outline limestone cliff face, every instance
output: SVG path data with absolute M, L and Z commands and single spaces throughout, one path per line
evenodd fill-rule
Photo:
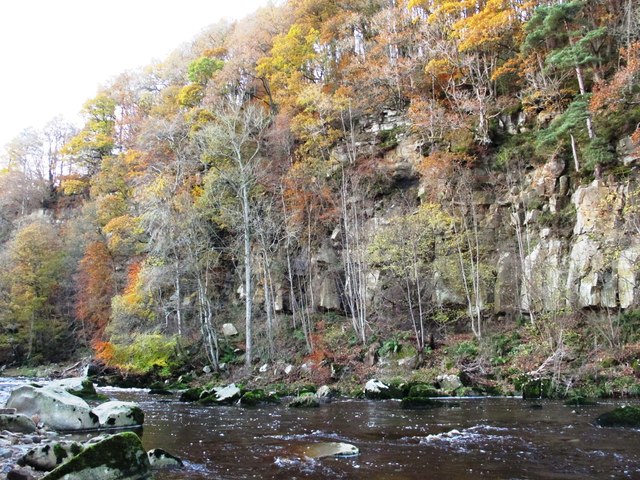
M 485 170 L 473 173 L 482 180 L 475 183 L 470 200 L 473 204 L 483 272 L 478 304 L 486 316 L 582 309 L 627 309 L 640 305 L 640 279 L 638 273 L 640 258 L 640 210 L 634 206 L 640 203 L 634 176 L 622 181 L 611 178 L 595 180 L 588 184 L 577 184 L 576 176 L 568 174 L 564 160 L 554 157 L 543 164 L 519 174 L 508 172 L 492 174 Z M 401 134 L 393 147 L 383 155 L 378 164 L 380 171 L 395 186 L 379 198 L 369 200 L 370 207 L 364 214 L 362 231 L 365 244 L 388 223 L 388 219 L 397 213 L 396 194 L 400 191 L 418 199 L 427 188 L 416 169 L 423 157 L 421 142 L 410 135 Z M 317 310 L 339 310 L 345 309 L 344 282 L 339 265 L 344 256 L 338 227 L 312 257 L 311 268 Z M 455 270 L 455 249 L 451 249 L 444 257 L 435 260 L 427 283 L 432 301 L 440 305 L 466 307 L 467 295 Z M 370 311 L 375 311 L 382 290 L 388 287 L 379 271 L 370 266 L 365 282 Z M 370 126 L 372 132 L 387 131 L 403 125 L 401 119 L 394 123 L 386 117 L 384 124 Z M 630 159 L 622 151 L 618 154 L 631 166 L 640 159 Z M 359 143 L 360 148 L 374 149 L 372 141 Z

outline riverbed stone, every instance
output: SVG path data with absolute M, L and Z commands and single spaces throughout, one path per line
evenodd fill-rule
M 214 387 L 208 390 L 203 390 L 200 395 L 199 402 L 206 404 L 231 405 L 237 402 L 241 397 L 241 390 L 234 383 L 223 387 Z
M 148 451 L 147 454 L 151 468 L 154 469 L 184 468 L 184 463 L 180 458 L 176 457 L 162 449 L 157 448 Z
M 386 383 L 376 379 L 371 379 L 365 384 L 364 393 L 365 398 L 374 400 L 391 399 L 402 399 L 407 395 L 409 388 L 409 384 L 404 382 L 392 382 Z
M 329 457 L 336 457 L 336 458 L 357 456 L 360 452 L 358 448 L 354 445 L 342 442 L 321 442 L 305 446 L 303 452 L 305 457 L 313 459 L 319 459 Z
M 458 375 L 448 374 L 440 375 L 436 379 L 440 387 L 440 389 L 448 393 L 451 393 L 463 386 L 462 382 Z
M 95 443 L 86 446 L 84 450 L 67 462 L 56 468 L 44 477 L 43 480 L 140 480 L 147 479 L 150 474 L 150 463 L 147 453 L 143 448 L 140 438 L 134 432 L 124 432 L 114 435 L 108 436 Z
M 17 412 L 31 417 L 35 415 L 48 427 L 54 430 L 64 431 L 94 429 L 99 427 L 99 421 L 97 416 L 85 401 L 67 392 L 61 388 L 53 386 L 39 387 L 24 385 L 12 391 L 6 405 L 7 408 L 16 408 Z
M 19 468 L 14 468 L 8 472 L 6 476 L 7 480 L 34 480 L 34 476 L 32 471 L 28 468 L 21 467 Z
M 19 464 L 23 466 L 27 465 L 41 471 L 50 471 L 78 454 L 83 450 L 83 446 L 79 442 L 60 441 L 37 446 L 29 451 L 19 459 Z
M 110 401 L 102 404 L 93 409 L 93 413 L 98 416 L 99 422 L 101 428 L 112 428 L 135 427 L 141 426 L 144 422 L 144 413 L 140 407 L 134 402 Z
M 623 427 L 640 428 L 640 407 L 624 405 L 601 415 L 596 420 L 596 424 L 603 427 Z
M 30 417 L 22 414 L 0 414 L 0 430 L 7 430 L 11 432 L 24 433 L 32 433 L 36 431 L 36 425 Z

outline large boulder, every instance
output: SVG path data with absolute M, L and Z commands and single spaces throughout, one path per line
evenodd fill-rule
M 94 408 L 93 413 L 99 418 L 99 424 L 101 428 L 122 428 L 143 426 L 144 418 L 144 414 L 142 410 L 135 402 L 110 401 L 102 404 Z
M 51 429 L 60 431 L 83 430 L 95 429 L 99 427 L 98 417 L 85 401 L 67 392 L 61 388 L 55 386 L 37 387 L 29 385 L 24 385 L 12 391 L 6 404 L 6 408 L 15 408 L 18 413 L 26 415 L 30 417 L 37 416 L 44 425 Z
M 20 459 L 18 463 L 23 466 L 27 465 L 38 470 L 45 471 L 50 471 L 78 454 L 83 450 L 83 446 L 78 442 L 61 441 L 37 446 L 29 451 Z
M 150 477 L 150 465 L 147 453 L 143 448 L 140 438 L 134 432 L 124 432 L 116 435 L 109 436 L 93 444 L 86 446 L 83 451 L 42 478 L 45 480 L 142 480 Z

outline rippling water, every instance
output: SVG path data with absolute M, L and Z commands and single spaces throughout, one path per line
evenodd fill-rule
M 161 479 L 327 478 L 344 479 L 470 479 L 474 478 L 515 479 L 640 478 L 640 430 L 597 428 L 591 423 L 598 415 L 614 406 L 612 402 L 576 410 L 556 402 L 542 402 L 542 409 L 532 409 L 530 404 L 519 399 L 453 399 L 449 408 L 417 411 L 402 410 L 398 402 L 340 401 L 311 410 L 288 409 L 282 405 L 253 408 L 225 407 L 207 407 L 181 403 L 172 398 L 161 401 L 142 392 L 130 393 L 110 392 L 117 397 L 141 402 L 147 416 L 142 440 L 148 448 L 161 447 L 188 460 L 188 470 L 180 474 L 170 473 Z M 339 441 L 355 444 L 362 452 L 357 458 L 305 460 L 300 453 L 305 444 L 322 441 Z
M 187 468 L 180 472 L 170 472 L 156 475 L 156 480 L 276 478 L 280 479 L 438 479 L 449 480 L 487 478 L 494 479 L 569 479 L 640 478 L 640 430 L 597 428 L 591 423 L 599 414 L 614 407 L 616 402 L 602 402 L 599 406 L 574 409 L 553 401 L 543 402 L 541 410 L 520 399 L 500 398 L 478 399 L 451 399 L 449 408 L 417 411 L 402 410 L 398 402 L 340 401 L 311 410 L 288 409 L 284 406 L 268 406 L 252 408 L 201 406 L 178 402 L 176 397 L 156 397 L 142 391 L 109 389 L 104 392 L 114 398 L 139 402 L 147 415 L 142 438 L 146 448 L 162 448 L 186 460 Z M 338 441 L 352 443 L 360 449 L 360 456 L 351 458 L 306 460 L 301 453 L 305 445 L 323 441 Z

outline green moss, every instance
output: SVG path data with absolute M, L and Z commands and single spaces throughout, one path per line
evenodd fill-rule
M 628 406 L 622 406 L 601 415 L 596 420 L 596 424 L 603 427 L 625 427 L 640 428 L 640 407 Z
M 299 396 L 295 398 L 289 402 L 288 407 L 293 408 L 316 408 L 320 406 L 319 399 L 313 394 L 304 394 L 306 395 Z
M 553 396 L 553 388 L 551 380 L 546 378 L 539 379 L 531 380 L 527 381 L 522 384 L 522 393 L 523 399 L 527 399 L 550 398 Z
M 575 395 L 567 399 L 564 404 L 567 406 L 575 407 L 586 406 L 594 406 L 598 403 L 589 398 L 579 395 Z
M 441 396 L 439 390 L 430 384 L 418 383 L 411 386 L 408 393 L 408 397 L 419 398 L 423 398 L 436 397 Z
M 94 385 L 92 381 L 88 379 L 83 379 L 80 388 L 76 389 L 69 389 L 68 391 L 69 393 L 85 400 L 108 401 L 109 397 L 103 394 L 99 394 L 95 389 Z
M 191 388 L 181 393 L 179 400 L 185 402 L 194 402 L 199 400 L 203 392 L 202 388 L 197 387 L 195 388 Z
M 70 480 L 74 479 L 78 473 L 91 469 L 106 468 L 119 471 L 123 478 L 145 478 L 149 473 L 149 461 L 140 439 L 134 432 L 124 432 L 119 434 L 110 436 L 101 441 L 88 446 L 80 453 L 55 469 L 45 476 L 42 480 L 58 480 L 64 478 Z
M 278 397 L 273 393 L 267 393 L 260 389 L 255 389 L 257 390 L 248 391 L 243 394 L 240 400 L 240 404 L 246 406 L 253 406 L 257 405 L 261 403 L 278 403 L 279 401 Z
M 57 443 L 53 445 L 53 451 L 54 455 L 56 458 L 56 463 L 58 464 L 62 463 L 64 459 L 68 457 L 68 454 L 65 448 L 61 445 Z

